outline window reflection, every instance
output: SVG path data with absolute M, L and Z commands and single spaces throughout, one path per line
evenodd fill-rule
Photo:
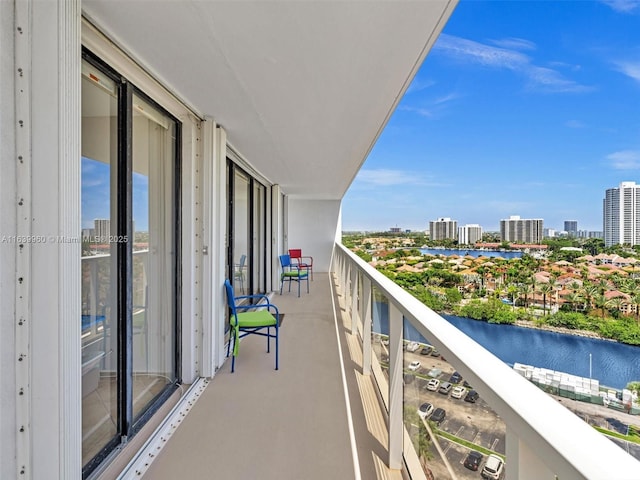
M 248 280 L 247 273 L 249 238 L 249 191 L 250 181 L 249 177 L 236 169 L 234 176 L 233 195 L 233 252 L 234 274 L 233 282 L 234 290 L 236 295 L 243 295 L 248 293 Z
M 136 92 L 133 86 L 110 77 L 92 63 L 88 54 L 82 66 L 82 200 L 81 323 L 82 359 L 83 476 L 90 474 L 103 458 L 142 424 L 145 413 L 156 407 L 156 400 L 178 382 L 177 351 L 177 232 L 179 204 L 177 167 L 178 123 Z M 119 131 L 130 132 L 131 140 L 118 136 Z M 130 99 L 130 105 L 125 105 L 124 99 Z
M 112 214 L 116 209 L 116 195 L 112 195 L 115 185 L 117 162 L 117 92 L 115 83 L 84 61 L 82 68 L 82 152 L 81 167 L 82 197 L 82 244 L 81 279 L 82 316 L 81 320 L 82 354 L 82 455 L 84 464 L 96 455 L 116 435 L 117 415 L 117 335 L 115 285 L 116 252 L 109 240 Z

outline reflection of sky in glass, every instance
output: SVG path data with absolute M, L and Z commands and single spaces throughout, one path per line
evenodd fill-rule
M 148 231 L 148 205 L 149 201 L 148 184 L 148 177 L 144 175 L 136 173 L 133 173 L 133 215 L 134 227 L 136 231 Z
M 83 156 L 81 162 L 81 182 L 82 228 L 94 228 L 94 219 L 110 219 L 110 165 L 103 162 L 97 161 Z M 142 200 L 133 205 L 133 218 L 136 231 L 148 231 L 148 176 L 133 173 L 133 198 Z

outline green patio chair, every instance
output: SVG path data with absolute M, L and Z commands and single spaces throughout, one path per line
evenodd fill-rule
M 306 281 L 307 287 L 307 293 L 309 293 L 309 266 L 292 263 L 290 255 L 286 254 L 279 257 L 282 270 L 281 275 L 281 279 L 280 294 L 282 294 L 283 286 L 285 281 L 289 282 L 289 293 L 291 290 L 291 282 L 295 280 L 298 284 L 298 297 L 300 297 L 300 285 L 302 281 Z
M 267 337 L 267 352 L 270 353 L 270 342 L 271 338 L 275 338 L 275 369 L 278 370 L 278 336 L 280 315 L 277 307 L 270 303 L 267 295 L 253 295 L 235 296 L 233 288 L 228 278 L 225 282 L 225 288 L 227 297 L 228 305 L 231 311 L 229 320 L 231 329 L 229 341 L 227 345 L 227 357 L 230 355 L 231 345 L 233 341 L 233 354 L 231 372 L 234 373 L 235 363 L 235 359 L 239 351 L 239 340 L 247 335 L 253 334 Z M 260 301 L 263 303 L 251 303 L 240 305 L 236 304 L 238 300 L 243 300 Z M 275 315 L 271 313 L 272 309 Z M 273 328 L 275 332 L 270 331 Z

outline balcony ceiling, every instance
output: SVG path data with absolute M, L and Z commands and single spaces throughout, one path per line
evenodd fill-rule
M 83 0 L 83 11 L 99 28 L 154 74 L 199 114 L 213 117 L 227 132 L 229 142 L 259 173 L 291 195 L 319 199 L 341 199 L 358 171 L 419 66 L 452 12 L 457 0 L 403 1 L 207 1 Z

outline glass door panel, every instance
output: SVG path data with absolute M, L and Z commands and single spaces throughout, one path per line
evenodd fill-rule
M 249 283 L 248 285 L 249 245 L 249 233 L 250 229 L 249 208 L 250 178 L 238 170 L 235 170 L 234 178 L 232 207 L 233 215 L 233 256 L 234 274 L 233 283 L 235 295 L 244 295 L 248 293 Z
M 133 233 L 132 270 L 132 286 L 133 304 L 132 315 L 133 411 L 134 419 L 144 412 L 149 404 L 170 384 L 176 382 L 176 334 L 175 317 L 176 289 L 175 285 L 176 273 L 176 191 L 175 187 L 176 125 L 174 121 L 137 95 L 133 95 L 132 164 L 132 229 Z
M 265 258 L 266 246 L 265 227 L 266 223 L 265 202 L 265 196 L 266 188 L 258 182 L 254 180 L 253 209 L 253 229 L 252 233 L 253 241 L 252 282 L 253 286 L 253 293 L 265 293 Z
M 116 294 L 116 277 L 117 257 L 115 247 L 111 242 L 111 225 L 115 226 L 117 162 L 118 158 L 118 94 L 115 82 L 86 62 L 82 63 L 82 75 L 81 215 L 82 233 L 81 281 L 82 395 L 82 457 L 84 465 L 99 453 L 117 434 L 117 356 L 118 348 Z

